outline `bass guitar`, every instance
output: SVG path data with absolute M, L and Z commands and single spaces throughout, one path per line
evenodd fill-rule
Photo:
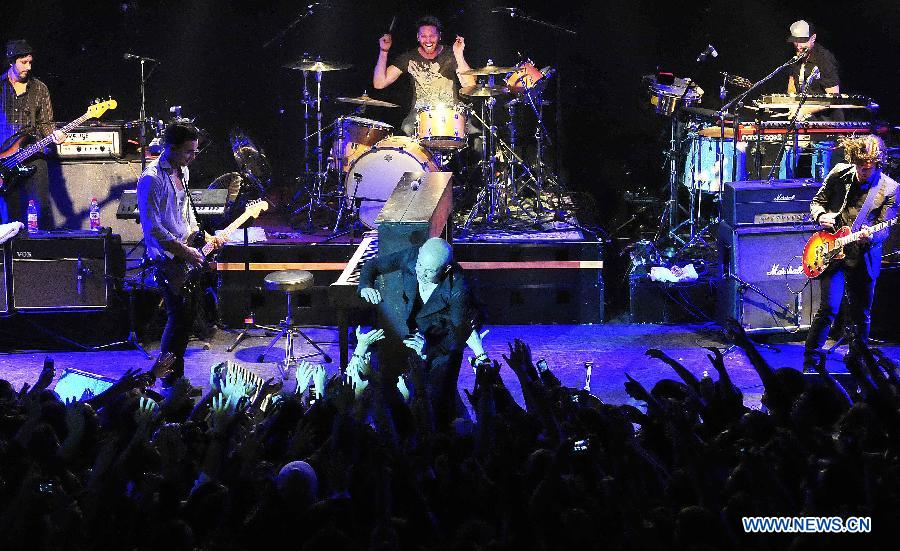
M 808 278 L 813 279 L 821 275 L 832 263 L 845 258 L 844 247 L 849 244 L 858 241 L 865 233 L 872 234 L 894 225 L 898 219 L 893 218 L 870 227 L 867 231 L 852 232 L 850 227 L 844 226 L 833 232 L 825 230 L 820 231 L 811 236 L 805 245 L 802 257 L 802 265 L 804 273 Z
M 36 169 L 32 166 L 28 167 L 21 165 L 35 154 L 41 151 L 52 142 L 52 134 L 34 143 L 28 144 L 33 138 L 29 135 L 23 134 L 14 138 L 9 146 L 4 151 L 0 152 L 0 193 L 5 193 L 16 180 L 30 175 Z M 91 118 L 98 118 L 108 110 L 114 109 L 118 106 L 116 100 L 111 99 L 104 101 L 98 101 L 91 105 L 83 115 L 59 129 L 66 133 Z
M 200 231 L 188 237 L 187 244 L 192 245 L 196 242 L 203 259 L 203 264 L 196 266 L 190 264 L 184 260 L 176 258 L 169 258 L 158 264 L 158 274 L 170 289 L 176 290 L 180 289 L 183 296 L 190 296 L 195 290 L 207 265 L 206 263 L 209 257 L 215 250 L 213 242 L 205 242 L 204 236 Z M 268 209 L 268 203 L 264 200 L 257 200 L 247 204 L 245 211 L 222 231 L 223 236 L 229 236 L 248 220 L 257 217 L 264 211 Z

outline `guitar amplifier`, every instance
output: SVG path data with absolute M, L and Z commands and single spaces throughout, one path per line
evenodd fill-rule
M 105 309 L 109 304 L 110 296 L 116 281 L 125 275 L 125 259 L 119 235 L 106 232 L 72 231 L 68 232 L 50 232 L 18 238 L 11 241 L 11 259 L 12 305 L 15 310 L 26 312 L 95 311 Z
M 810 203 L 820 187 L 820 183 L 812 179 L 767 180 L 727 182 L 723 194 L 722 212 L 724 221 L 732 228 L 748 225 L 800 224 L 809 222 Z
M 10 298 L 9 294 L 11 287 L 9 284 L 9 242 L 0 244 L 0 314 L 5 314 L 9 312 Z
M 719 228 L 718 245 L 724 274 L 717 303 L 717 316 L 721 321 L 730 318 L 737 319 L 750 332 L 807 330 L 818 304 L 820 291 L 818 280 L 808 280 L 803 272 L 801 258 L 805 242 L 819 228 L 813 224 L 793 226 L 756 226 L 733 228 L 722 223 Z
M 65 141 L 57 146 L 57 153 L 59 157 L 64 159 L 103 158 L 117 158 L 122 156 L 123 131 L 122 126 L 87 126 L 75 128 L 68 133 Z

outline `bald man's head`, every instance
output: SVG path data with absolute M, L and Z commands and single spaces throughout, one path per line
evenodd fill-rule
M 452 261 L 452 249 L 449 243 L 445 240 L 441 238 L 430 238 L 420 248 L 416 265 L 416 271 L 417 279 L 422 283 L 437 283 L 441 276 L 447 269 Z

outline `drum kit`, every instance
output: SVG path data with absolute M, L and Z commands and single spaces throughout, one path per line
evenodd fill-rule
M 351 66 L 305 55 L 283 67 L 303 72 L 305 187 L 296 195 L 292 215 L 295 221 L 304 219 L 307 229 L 314 229 L 314 215 L 324 211 L 335 220 L 329 225 L 333 238 L 362 227 L 373 229 L 378 214 L 405 172 L 430 172 L 444 170 L 453 162 L 465 163 L 460 154 L 470 147 L 478 151 L 480 176 L 474 204 L 466 214 L 462 231 L 466 232 L 479 223 L 500 226 L 525 216 L 532 222 L 537 219 L 545 186 L 556 183 L 556 179 L 542 159 L 547 135 L 542 119 L 543 89 L 554 71 L 550 68 L 539 69 L 529 60 L 508 68 L 489 64 L 461 74 L 484 78 L 483 82 L 461 89 L 459 94 L 473 103 L 427 104 L 415 110 L 415 131 L 413 136 L 398 135 L 391 124 L 361 116 L 367 107 L 398 108 L 396 104 L 372 98 L 365 93 L 355 97 L 335 97 L 335 103 L 356 107 L 356 112 L 338 116 L 329 125 L 323 125 L 322 81 L 324 73 L 347 69 Z M 515 111 L 520 104 L 530 106 L 536 118 L 536 158 L 528 163 L 517 153 Z M 509 142 L 502 140 L 494 123 L 495 106 L 501 98 L 507 98 Z M 523 203 L 526 196 L 533 204 L 530 211 Z M 326 155 L 325 146 L 330 138 L 330 153 Z M 314 78 L 315 90 L 310 90 Z

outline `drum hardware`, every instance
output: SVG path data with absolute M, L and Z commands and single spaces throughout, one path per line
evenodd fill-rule
M 365 91 L 362 96 L 356 97 L 338 97 L 334 100 L 341 103 L 346 103 L 355 104 L 363 106 L 380 107 L 394 108 L 399 107 L 399 105 L 381 100 L 374 99 L 368 96 Z
M 307 181 L 306 191 L 309 195 L 309 201 L 293 210 L 292 216 L 297 216 L 305 211 L 307 215 L 307 231 L 311 230 L 313 226 L 313 211 L 327 210 L 337 215 L 338 211 L 326 204 L 323 198 L 323 190 L 327 174 L 323 146 L 322 77 L 324 72 L 342 70 L 352 67 L 353 65 L 324 61 L 318 55 L 314 60 L 307 53 L 301 58 L 284 66 L 285 68 L 303 71 L 304 125 L 306 135 L 304 139 L 306 174 L 310 173 L 309 166 L 308 141 L 312 136 L 316 136 L 316 169 L 311 187 Z M 308 73 L 314 72 L 316 81 L 316 95 L 314 100 L 309 100 Z M 316 123 L 316 132 L 309 134 L 310 107 L 315 107 Z

